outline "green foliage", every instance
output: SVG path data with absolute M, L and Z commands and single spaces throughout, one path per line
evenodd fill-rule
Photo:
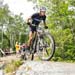
M 25 37 L 22 37 L 22 35 L 21 34 L 24 34 L 26 31 L 27 26 L 24 20 L 23 20 L 23 18 L 22 18 L 22 13 L 20 15 L 14 15 L 11 13 L 7 4 L 4 5 L 2 4 L 2 6 L 0 7 L 0 35 L 1 37 L 0 37 L 0 49 L 2 47 L 2 48 L 10 48 L 11 47 L 11 48 L 14 48 L 15 45 L 15 43 L 17 41 L 21 43 L 24 40 L 24 42 L 26 41 Z M 22 37 L 22 39 L 19 38 Z M 4 32 L 2 33 L 2 32 Z M 22 40 L 22 39 L 24 39 Z
M 14 72 L 20 65 L 22 65 L 23 62 L 20 60 L 16 60 L 18 61 L 12 61 L 11 63 L 7 64 L 5 68 L 4 69 L 5 72 L 8 73 Z

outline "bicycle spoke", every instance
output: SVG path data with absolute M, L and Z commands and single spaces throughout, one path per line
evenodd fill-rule
M 46 52 L 49 57 L 49 54 L 46 48 Z
M 39 42 L 40 42 L 40 46 L 38 47 L 43 48 L 40 52 L 42 52 L 40 54 L 40 58 L 43 60 L 48 60 L 52 57 L 54 49 L 53 46 L 54 48 L 54 43 L 52 37 L 49 35 L 50 36 L 46 35 L 44 37 L 43 35 L 43 39 L 42 37 Z

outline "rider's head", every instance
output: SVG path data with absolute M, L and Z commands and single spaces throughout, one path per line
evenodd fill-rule
M 41 7 L 40 10 L 40 15 L 43 16 L 44 16 L 46 12 L 46 8 L 45 7 Z

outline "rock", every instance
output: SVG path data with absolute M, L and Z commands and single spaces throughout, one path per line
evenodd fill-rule
M 4 71 L 2 70 L 0 70 L 0 75 L 4 75 Z
M 39 61 L 41 62 L 33 61 L 27 61 L 17 70 L 16 75 L 75 75 L 75 64 L 71 63 L 67 63 L 55 62 Z

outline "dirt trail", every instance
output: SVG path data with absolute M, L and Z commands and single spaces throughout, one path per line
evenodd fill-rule
M 9 62 L 13 60 L 17 60 L 20 59 L 20 55 L 18 54 L 15 55 L 15 54 L 7 56 L 3 57 L 0 57 L 0 62 L 5 62 L 3 61 Z

